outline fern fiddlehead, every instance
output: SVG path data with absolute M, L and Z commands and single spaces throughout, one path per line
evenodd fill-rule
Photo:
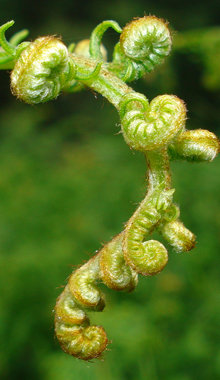
M 7 43 L 5 32 L 14 22 L 10 22 L 0 27 L 0 67 L 9 68 L 14 67 L 11 76 L 12 92 L 19 98 L 30 104 L 41 103 L 57 97 L 61 91 L 76 92 L 88 87 L 98 92 L 108 99 L 118 110 L 121 122 L 121 130 L 125 140 L 131 149 L 139 150 L 145 155 L 148 169 L 148 187 L 146 196 L 126 224 L 124 230 L 108 243 L 86 263 L 72 273 L 64 290 L 58 298 L 55 309 L 55 331 L 62 348 L 67 353 L 83 360 L 90 360 L 100 356 L 109 343 L 106 333 L 101 326 L 91 326 L 87 311 L 102 311 L 105 306 L 105 297 L 98 287 L 98 283 L 102 282 L 113 290 L 131 292 L 138 283 L 138 274 L 150 276 L 160 272 L 168 262 L 168 251 L 160 241 L 150 239 L 151 233 L 156 229 L 177 252 L 188 251 L 195 247 L 195 235 L 185 227 L 179 218 L 179 209 L 173 202 L 174 189 L 172 188 L 169 161 L 176 158 L 191 161 L 212 161 L 219 152 L 219 141 L 213 133 L 205 130 L 188 131 L 185 127 L 186 117 L 186 108 L 184 102 L 174 95 L 161 95 L 149 102 L 145 96 L 136 92 L 124 82 L 136 79 L 153 70 L 156 65 L 161 63 L 171 50 L 171 36 L 167 24 L 152 15 L 132 20 L 123 30 L 115 21 L 109 20 L 98 25 L 92 33 L 91 38 L 67 49 L 60 39 L 53 37 L 42 37 L 31 43 L 25 42 L 19 43 L 24 36 L 24 32 Z M 120 41 L 115 47 L 112 62 L 107 62 L 106 52 L 101 43 L 102 36 L 109 27 L 120 33 Z

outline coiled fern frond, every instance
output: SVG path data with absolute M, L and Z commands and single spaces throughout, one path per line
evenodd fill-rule
M 213 133 L 202 129 L 191 131 L 186 130 L 186 107 L 183 101 L 174 95 L 159 95 L 150 102 L 144 95 L 136 92 L 125 83 L 137 79 L 154 69 L 156 65 L 161 64 L 171 49 L 171 36 L 167 23 L 153 16 L 147 16 L 134 20 L 123 29 L 114 21 L 108 20 L 98 25 L 92 33 L 91 38 L 67 49 L 61 40 L 52 36 L 38 38 L 33 42 L 20 42 L 24 35 L 20 35 L 8 42 L 5 37 L 5 32 L 14 22 L 10 22 L 0 27 L 0 64 L 5 68 L 14 66 L 11 76 L 11 91 L 20 99 L 30 104 L 40 103 L 56 98 L 61 91 L 72 92 L 80 91 L 88 87 L 100 93 L 112 103 L 118 111 L 121 124 L 121 131 L 128 146 L 143 153 L 146 158 L 148 173 L 148 189 L 145 197 L 126 224 L 123 230 L 108 243 L 86 263 L 72 273 L 64 290 L 58 298 L 55 309 L 55 331 L 62 348 L 67 353 L 83 360 L 90 360 L 101 356 L 109 342 L 103 327 L 90 325 L 88 311 L 102 311 L 105 306 L 105 296 L 98 286 L 101 281 L 112 290 L 132 292 L 138 283 L 138 275 L 151 276 L 160 272 L 168 262 L 168 249 L 160 242 L 150 238 L 153 231 L 158 231 L 177 252 L 190 251 L 195 245 L 195 235 L 185 227 L 179 218 L 180 212 L 173 199 L 174 191 L 172 187 L 169 163 L 173 158 L 199 162 L 212 161 L 219 153 L 219 141 Z M 101 42 L 104 33 L 110 27 L 120 34 L 120 41 L 115 47 L 112 62 L 108 62 L 106 51 Z

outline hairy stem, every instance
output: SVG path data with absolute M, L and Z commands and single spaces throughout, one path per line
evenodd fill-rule
M 108 66 L 103 62 L 98 75 L 87 79 L 82 77 L 89 72 L 93 73 L 98 62 L 91 58 L 85 58 L 80 56 L 72 55 L 71 58 L 73 60 L 73 64 L 77 66 L 77 76 L 78 80 L 86 86 L 90 88 L 104 96 L 108 101 L 114 105 L 117 110 L 119 110 L 119 104 L 123 95 L 135 91 L 127 85 L 120 79 L 118 77 L 108 70 Z M 71 92 L 71 81 L 65 88 L 65 90 Z
M 144 275 L 152 275 L 161 271 L 168 261 L 168 255 L 164 246 L 160 243 L 153 240 L 146 240 L 158 224 L 162 217 L 164 212 L 172 203 L 172 195 L 174 191 L 171 187 L 171 177 L 169 167 L 169 159 L 165 148 L 158 151 L 150 151 L 146 153 L 146 159 L 148 167 L 148 190 L 146 196 L 126 225 L 123 244 L 125 260 L 135 271 Z

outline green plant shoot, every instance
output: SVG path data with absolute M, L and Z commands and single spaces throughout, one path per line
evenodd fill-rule
M 133 20 L 122 29 L 117 22 L 110 20 L 102 22 L 93 31 L 90 38 L 67 48 L 60 39 L 50 36 L 38 38 L 33 42 L 20 42 L 28 35 L 26 30 L 16 33 L 8 43 L 5 34 L 6 30 L 14 24 L 13 20 L 0 27 L 0 69 L 11 69 L 11 90 L 16 97 L 30 104 L 36 104 L 55 99 L 62 92 L 77 92 L 89 88 L 105 97 L 117 109 L 120 119 L 121 131 L 128 146 L 132 149 L 142 152 L 146 158 L 148 174 L 148 186 L 146 195 L 126 224 L 123 230 L 108 243 L 87 262 L 72 273 L 65 288 L 57 300 L 55 311 L 55 332 L 64 352 L 87 361 L 101 356 L 109 343 L 106 333 L 102 327 L 90 324 L 88 311 L 102 311 L 105 306 L 105 297 L 98 287 L 98 283 L 102 282 L 113 290 L 131 292 L 137 285 L 138 275 L 151 276 L 160 272 L 168 262 L 168 250 L 161 242 L 151 239 L 151 234 L 156 230 L 178 252 L 187 252 L 195 246 L 196 236 L 181 223 L 179 207 L 174 203 L 173 196 L 175 191 L 171 182 L 170 161 L 175 159 L 198 162 L 212 161 L 219 153 L 219 141 L 213 133 L 200 129 L 191 131 L 186 129 L 186 107 L 183 101 L 176 96 L 167 94 L 158 96 L 149 102 L 146 96 L 133 90 L 125 83 L 139 79 L 162 63 L 171 50 L 172 40 L 167 23 L 153 15 Z M 102 36 L 108 28 L 112 28 L 120 35 L 119 42 L 115 45 L 112 62 L 106 60 L 106 51 L 102 43 Z

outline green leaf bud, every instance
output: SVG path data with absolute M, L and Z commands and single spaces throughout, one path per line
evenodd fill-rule
M 215 134 L 206 130 L 198 129 L 196 130 L 189 130 L 185 131 L 179 136 L 175 142 L 174 147 L 178 156 L 184 158 L 188 161 L 196 161 L 200 162 L 207 161 L 212 161 L 217 155 L 219 153 L 220 147 L 219 141 Z
M 154 16 L 144 16 L 146 17 L 135 19 L 126 25 L 121 34 L 120 38 L 120 42 L 121 48 L 125 56 L 133 60 L 142 64 L 148 72 L 153 70 L 156 65 L 162 63 L 164 59 L 169 53 L 171 49 L 171 44 L 172 44 L 170 32 L 168 28 L 166 23 Z
M 39 38 L 25 48 L 20 55 L 11 74 L 11 87 L 13 94 L 17 96 L 20 99 L 30 104 L 35 104 L 47 101 L 57 97 L 65 84 L 70 74 L 71 70 L 69 63 L 69 53 L 67 48 L 59 39 L 49 36 Z
M 183 223 L 178 220 L 176 220 L 164 224 L 162 228 L 160 230 L 163 236 L 169 243 L 178 252 L 185 252 L 189 251 L 195 247 L 196 238 L 194 234 L 183 225 Z
M 164 268 L 168 261 L 168 253 L 166 249 L 163 244 L 158 241 L 154 240 L 150 240 L 140 243 L 142 244 L 137 244 L 137 248 L 132 250 L 128 250 L 124 251 L 125 259 L 127 262 L 136 272 L 146 276 L 149 275 L 154 275 L 160 272 Z
M 138 282 L 138 278 L 137 274 L 125 261 L 122 247 L 123 237 L 123 232 L 112 239 L 109 243 L 104 246 L 100 252 L 100 263 L 101 277 L 103 282 L 110 288 L 118 291 L 121 290 L 125 290 L 129 292 L 134 289 Z
M 185 125 L 186 113 L 186 108 L 184 102 L 177 97 L 172 95 L 164 95 L 158 96 L 151 101 L 149 106 L 147 99 L 141 94 L 131 92 L 123 96 L 120 105 L 120 113 L 122 125 L 122 130 L 126 143 L 132 148 L 144 152 L 151 150 L 158 149 L 165 145 L 168 145 L 177 135 Z

